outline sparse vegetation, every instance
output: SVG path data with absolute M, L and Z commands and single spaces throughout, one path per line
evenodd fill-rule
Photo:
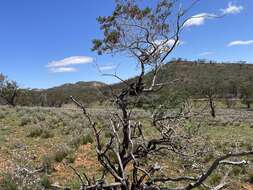
M 94 143 L 87 125 L 83 125 L 82 115 L 80 113 L 62 109 L 56 110 L 37 108 L 11 108 L 3 107 L 1 111 L 5 117 L 0 120 L 1 127 L 8 124 L 8 128 L 1 128 L 0 137 L 0 141 L 4 147 L 0 151 L 0 172 L 3 172 L 14 169 L 8 163 L 9 158 L 15 159 L 15 152 L 8 151 L 11 146 L 16 150 L 21 151 L 26 144 L 25 152 L 32 156 L 28 157 L 30 167 L 36 166 L 44 168 L 42 173 L 36 173 L 38 178 L 42 178 L 44 174 L 49 175 L 54 177 L 49 177 L 51 181 L 60 181 L 63 186 L 67 186 L 76 180 L 74 174 L 67 166 L 60 169 L 62 174 L 58 172 L 57 166 L 65 162 L 71 164 L 81 171 L 83 167 L 87 168 L 90 177 L 100 171 L 100 167 L 96 164 L 96 154 L 93 149 Z M 253 112 L 240 109 L 239 106 L 235 109 L 221 108 L 223 107 L 219 102 L 217 109 L 217 116 L 214 120 L 210 116 L 207 109 L 203 114 L 206 121 L 201 129 L 203 130 L 201 139 L 211 138 L 214 145 L 219 145 L 221 151 L 229 151 L 235 141 L 237 146 L 243 149 L 251 150 L 253 145 L 253 131 L 250 127 L 253 121 Z M 33 115 L 43 115 L 45 119 L 39 124 L 55 135 L 46 140 L 41 137 L 41 132 L 35 137 L 28 137 L 30 133 L 33 133 L 33 129 L 41 128 L 31 123 L 24 127 L 19 126 L 21 118 L 25 113 L 28 118 L 34 118 Z M 52 118 L 57 121 L 61 120 L 62 114 L 67 125 L 60 125 L 56 128 L 50 128 L 50 123 Z M 240 183 L 248 183 L 250 176 L 251 166 L 245 174 L 239 173 L 245 177 L 240 179 Z M 215 156 L 212 151 L 203 158 L 204 163 L 208 164 Z M 93 113 L 95 117 L 103 115 L 104 119 L 108 117 L 106 111 L 102 111 Z M 109 132 L 104 134 L 104 145 L 107 141 L 113 134 Z M 145 112 L 137 111 L 135 116 L 142 118 Z M 194 130 L 195 123 L 189 122 L 189 130 Z M 152 129 L 147 128 L 146 134 L 154 135 Z M 64 178 L 68 178 L 69 174 L 73 178 L 66 183 Z M 176 171 L 180 164 L 175 166 L 170 170 Z M 238 182 L 238 178 L 232 176 L 233 180 Z M 87 135 L 75 136 L 82 133 Z M 213 125 L 206 125 L 212 121 Z M 18 160 L 14 164 L 21 164 Z M 61 131 L 68 130 L 67 134 Z M 234 126 L 238 121 L 240 125 Z M 149 122 L 144 122 L 147 127 Z M 75 187 L 79 184 L 75 181 Z M 110 153 L 115 160 L 114 154 Z M 196 109 L 202 109 L 197 106 Z M 17 146 L 12 144 L 21 144 Z M 223 150 L 226 146 L 228 149 Z M 203 105 L 203 102 L 198 103 Z M 202 140 L 197 143 L 202 143 Z

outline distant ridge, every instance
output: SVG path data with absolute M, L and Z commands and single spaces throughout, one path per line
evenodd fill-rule
M 253 64 L 239 63 L 219 63 L 209 62 L 176 60 L 164 65 L 159 75 L 158 82 L 168 81 L 172 81 L 179 78 L 181 80 L 174 85 L 166 86 L 160 93 L 161 98 L 168 97 L 170 92 L 186 90 L 193 96 L 201 97 L 201 89 L 197 89 L 199 85 L 206 87 L 216 81 L 219 91 L 219 97 L 229 96 L 234 97 L 240 97 L 240 85 L 242 81 L 244 82 L 253 83 Z M 89 82 L 80 81 L 73 84 L 69 83 L 43 90 L 39 89 L 34 89 L 30 91 L 31 98 L 38 104 L 41 102 L 40 97 L 42 97 L 42 100 L 46 99 L 48 106 L 54 106 L 58 104 L 57 102 L 69 103 L 69 97 L 74 96 L 85 104 L 88 105 L 97 102 L 102 102 L 109 99 L 105 95 L 110 95 L 110 90 L 107 84 L 97 81 L 87 81 Z M 125 84 L 121 82 L 111 85 L 113 89 L 125 88 Z M 152 77 L 152 73 L 146 73 L 144 80 L 148 83 L 150 83 Z M 130 83 L 136 78 L 126 80 Z

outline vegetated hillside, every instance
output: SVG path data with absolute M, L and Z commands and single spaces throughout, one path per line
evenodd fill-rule
M 175 83 L 174 88 L 176 90 L 181 89 L 179 90 L 185 89 L 190 92 L 192 96 L 199 96 L 204 97 L 206 89 L 211 89 L 219 96 L 225 97 L 226 96 L 235 97 L 239 97 L 242 92 L 241 90 L 243 86 L 249 83 L 253 83 L 253 65 L 249 64 L 245 64 L 229 63 L 231 64 L 208 63 L 181 61 L 176 61 L 166 65 L 161 72 L 160 76 L 160 81 L 172 81 L 178 78 L 178 82 Z
M 157 83 L 167 83 L 171 81 L 174 81 L 159 91 L 159 95 L 153 96 L 144 96 L 141 101 L 144 101 L 141 103 L 150 103 L 151 100 L 154 103 L 159 103 L 165 100 L 169 100 L 172 104 L 176 104 L 183 99 L 191 97 L 192 98 L 205 98 L 210 94 L 216 98 L 224 98 L 228 99 L 233 98 L 240 98 L 251 103 L 253 99 L 253 64 L 227 63 L 217 63 L 209 62 L 209 63 L 198 61 L 183 61 L 173 61 L 163 66 L 163 67 L 160 71 Z M 153 73 L 151 72 L 145 76 L 146 83 L 151 83 Z M 120 83 L 112 86 L 115 88 L 123 87 L 124 83 Z M 127 82 L 131 83 L 131 81 L 135 79 L 131 79 Z
M 165 82 L 177 80 L 177 81 L 163 88 L 160 92 L 158 97 L 151 97 L 156 101 L 162 100 L 169 97 L 173 99 L 176 96 L 184 97 L 184 96 L 196 98 L 201 98 L 206 97 L 206 93 L 214 93 L 218 97 L 240 98 L 244 92 L 249 97 L 253 96 L 253 72 L 253 65 L 249 64 L 229 63 L 231 64 L 219 63 L 206 63 L 198 61 L 183 61 L 173 61 L 165 65 L 160 72 L 158 82 Z M 28 93 L 30 98 L 30 104 L 45 106 L 60 106 L 65 103 L 69 103 L 70 101 L 69 97 L 72 96 L 76 97 L 86 105 L 94 103 L 102 103 L 105 99 L 105 95 L 110 94 L 110 88 L 104 83 L 92 81 L 93 82 L 80 82 L 73 84 L 65 84 L 61 86 L 43 90 L 33 90 Z M 113 84 L 111 88 L 116 90 L 125 86 L 125 84 L 121 82 L 122 83 Z M 152 77 L 152 71 L 145 76 L 145 80 L 151 81 Z M 136 79 L 134 78 L 128 80 L 128 83 Z M 28 100 L 21 100 L 24 104 Z
M 207 84 L 218 82 L 222 82 L 223 84 L 228 83 L 239 83 L 243 81 L 253 81 L 253 64 L 223 63 L 215 63 L 209 62 L 211 63 L 193 62 L 184 61 L 177 62 L 179 61 L 175 61 L 170 64 L 165 65 L 161 75 L 162 81 L 169 80 L 179 79 L 183 80 L 186 85 L 191 83 L 192 84 L 201 83 L 203 79 Z
M 95 81 L 90 81 L 92 82 L 78 82 L 74 84 L 65 84 L 61 86 L 56 87 L 45 90 L 44 93 L 54 96 L 56 94 L 61 97 L 58 98 L 62 98 L 67 102 L 69 101 L 69 97 L 72 96 L 77 97 L 84 103 L 88 104 L 99 100 L 102 99 L 102 92 L 100 92 L 100 89 L 104 87 L 106 85 L 103 83 Z
M 73 96 L 77 98 L 86 105 L 97 101 L 102 100 L 103 96 L 101 91 L 100 90 L 100 89 L 107 84 L 105 84 L 101 82 L 93 81 L 87 82 L 78 82 L 73 84 L 69 83 L 59 86 L 47 89 L 37 89 L 27 90 L 20 98 L 19 96 L 18 104 L 26 106 L 35 106 L 33 105 L 40 106 L 60 107 L 64 104 L 66 104 L 70 102 L 70 96 Z

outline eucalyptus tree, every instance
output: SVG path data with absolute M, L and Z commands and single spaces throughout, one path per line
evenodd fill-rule
M 0 74 L 0 97 L 5 103 L 14 107 L 16 106 L 17 97 L 20 95 L 21 90 L 20 90 L 18 85 L 17 82 L 10 80 L 8 80 L 8 78 L 2 74 Z
M 244 81 L 240 83 L 240 90 L 241 96 L 241 100 L 243 104 L 247 105 L 247 108 L 250 109 L 251 107 L 252 102 L 253 104 L 253 86 L 252 82 L 246 81 Z

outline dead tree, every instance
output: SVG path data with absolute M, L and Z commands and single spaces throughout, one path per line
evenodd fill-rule
M 123 80 L 115 74 L 110 75 L 121 80 L 125 86 L 115 92 L 112 88 L 112 95 L 117 111 L 110 111 L 109 118 L 106 120 L 103 128 L 99 127 L 94 118 L 79 101 L 72 97 L 71 98 L 76 105 L 81 108 L 94 134 L 97 158 L 103 170 L 101 179 L 91 179 L 85 174 L 80 174 L 73 168 L 81 183 L 81 189 L 93 190 L 98 189 L 146 190 L 150 189 L 179 190 L 188 190 L 203 186 L 208 186 L 204 183 L 218 167 L 222 166 L 241 165 L 248 163 L 244 161 L 233 160 L 234 157 L 253 155 L 253 150 L 242 152 L 228 153 L 223 156 L 219 156 L 211 163 L 209 167 L 203 166 L 201 160 L 207 152 L 216 150 L 207 150 L 206 143 L 197 146 L 196 142 L 198 137 L 198 126 L 193 129 L 185 129 L 186 123 L 191 115 L 190 107 L 186 104 L 177 112 L 171 112 L 166 109 L 166 105 L 162 105 L 157 108 L 147 120 L 152 131 L 152 135 L 147 135 L 146 126 L 134 116 L 134 112 L 133 108 L 140 95 L 154 93 L 172 82 L 159 80 L 159 74 L 162 69 L 166 59 L 179 43 L 180 34 L 186 24 L 192 18 L 186 18 L 186 14 L 193 6 L 197 1 L 194 1 L 188 8 L 184 9 L 176 3 L 178 1 L 160 0 L 154 8 L 140 8 L 138 2 L 131 0 L 117 0 L 115 10 L 111 16 L 98 18 L 102 30 L 104 34 L 104 38 L 100 40 L 94 40 L 94 45 L 93 50 L 100 54 L 107 53 L 123 53 L 136 58 L 141 73 L 131 82 Z M 181 167 L 185 172 L 189 169 L 195 171 L 193 176 L 188 176 L 186 172 L 179 176 L 169 176 L 165 171 L 163 174 L 163 165 L 156 162 L 160 159 L 166 157 L 171 161 L 181 160 Z M 152 79 L 150 83 L 145 83 L 144 76 L 147 72 L 153 73 Z M 225 186 L 224 180 L 214 188 L 219 189 Z M 178 186 L 176 188 L 172 188 L 162 185 L 170 183 Z M 108 132 L 106 143 L 102 140 Z M 114 182 L 108 182 L 108 175 Z M 175 14 L 174 10 L 178 10 Z

